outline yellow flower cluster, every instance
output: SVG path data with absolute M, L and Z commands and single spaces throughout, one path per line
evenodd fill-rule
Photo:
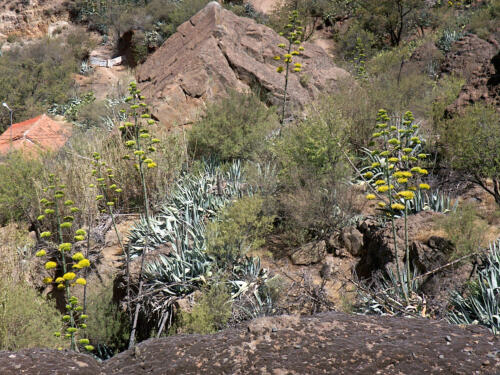
M 373 136 L 377 143 L 382 145 L 382 149 L 371 151 L 371 155 L 378 156 L 379 160 L 373 162 L 362 175 L 366 179 L 370 179 L 377 173 L 383 176 L 375 181 L 370 181 L 376 191 L 386 196 L 392 210 L 399 211 L 406 209 L 406 202 L 414 199 L 417 187 L 410 185 L 410 180 L 415 181 L 428 174 L 426 169 L 411 164 L 426 158 L 428 154 L 418 153 L 422 141 L 417 135 L 418 125 L 413 123 L 414 119 L 412 112 L 406 112 L 401 120 L 395 124 L 391 124 L 391 119 L 385 110 L 380 110 L 377 115 L 376 131 Z M 421 182 L 417 185 L 419 190 L 427 190 L 431 188 L 428 184 Z M 376 204 L 383 210 L 387 206 L 387 202 L 381 201 Z M 375 194 L 368 194 L 365 199 L 372 200 L 376 198 Z

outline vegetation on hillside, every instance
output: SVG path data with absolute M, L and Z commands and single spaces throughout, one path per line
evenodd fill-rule
M 219 101 L 207 103 L 206 110 L 192 126 L 171 131 L 158 127 L 136 82 L 122 97 L 99 103 L 92 92 L 78 97 L 72 89 L 72 74 L 78 72 L 92 45 L 85 33 L 47 38 L 17 46 L 0 56 L 0 99 L 14 109 L 14 121 L 24 120 L 48 110 L 78 124 L 65 148 L 33 159 L 13 152 L 0 159 L 0 221 L 4 252 L 0 286 L 0 348 L 5 349 L 58 345 L 53 335 L 63 318 L 73 348 L 77 347 L 76 332 L 83 332 L 81 344 L 104 359 L 144 339 L 179 333 L 210 333 L 255 317 L 294 311 L 312 313 L 333 307 L 324 286 L 305 274 L 301 278 L 273 265 L 296 253 L 318 248 L 336 254 L 342 234 L 368 218 L 373 229 L 390 228 L 396 255 L 396 271 L 387 270 L 367 283 L 356 282 L 362 296 L 352 305 L 363 313 L 437 317 L 420 282 L 417 266 L 409 261 L 414 250 L 408 239 L 408 223 L 421 211 L 439 212 L 435 230 L 452 244 L 443 266 L 452 272 L 469 263 L 470 281 L 451 295 L 449 320 L 458 323 L 478 323 L 498 331 L 498 240 L 485 250 L 487 235 L 498 235 L 500 204 L 500 118 L 498 108 L 481 102 L 465 106 L 458 115 L 445 111 L 456 99 L 467 77 L 444 75 L 439 66 L 456 41 L 468 33 L 498 40 L 499 0 L 452 2 L 413 0 L 347 0 L 284 1 L 267 18 L 237 1 L 226 3 L 227 8 L 269 25 L 290 38 L 286 50 L 314 37 L 319 28 L 336 43 L 335 62 L 349 70 L 356 81 L 338 81 L 336 93 L 324 95 L 284 120 L 284 108 L 265 107 L 258 94 L 233 92 Z M 72 0 L 69 5 L 75 21 L 110 38 L 115 47 L 125 32 L 133 31 L 136 62 L 142 61 L 184 22 L 208 2 L 201 0 L 100 1 Z M 101 284 L 95 272 L 104 256 L 99 251 L 109 239 L 101 230 L 115 227 L 124 269 Z M 491 196 L 491 200 L 462 202 L 453 187 L 471 190 L 470 182 Z M 124 215 L 141 215 L 125 236 L 116 229 Z M 283 62 L 280 70 L 299 69 L 288 52 L 274 58 Z M 396 222 L 400 216 L 403 228 L 403 247 L 397 242 Z M 9 125 L 8 111 L 1 109 L 0 131 Z M 72 279 L 86 287 L 81 293 L 75 291 Z M 78 262 L 92 258 L 91 267 L 78 267 Z

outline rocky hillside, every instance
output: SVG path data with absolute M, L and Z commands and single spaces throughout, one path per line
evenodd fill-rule
M 68 15 L 63 5 L 64 1 L 60 0 L 31 0 L 27 1 L 11 0 L 0 1 L 0 39 L 12 35 L 21 35 L 24 37 L 33 37 L 40 36 L 47 33 L 49 25 L 54 22 L 67 19 Z
M 75 353 L 44 350 L 26 350 L 16 353 L 0 352 L 0 370 L 3 375 L 32 374 L 76 374 L 81 375 L 112 374 L 303 374 L 399 374 L 441 373 L 446 374 L 497 374 L 500 370 L 500 342 L 483 328 L 471 326 L 464 328 L 444 323 L 418 319 L 403 319 L 349 315 L 333 312 L 310 317 L 283 316 L 257 319 L 247 325 L 210 335 L 175 336 L 163 339 L 151 339 L 100 364 L 88 356 Z
M 229 11 L 224 9 L 216 2 L 211 2 L 197 14 L 179 27 L 177 32 L 166 41 L 137 71 L 137 78 L 144 93 L 150 100 L 154 115 L 164 124 L 179 125 L 190 123 L 195 119 L 205 101 L 219 97 L 231 89 L 240 91 L 257 90 L 268 104 L 278 104 L 283 96 L 284 75 L 276 72 L 278 64 L 273 58 L 283 52 L 277 45 L 286 41 L 271 29 L 248 18 L 239 17 Z M 335 90 L 336 82 L 350 75 L 344 70 L 337 67 L 322 48 L 308 43 L 304 43 L 305 52 L 296 60 L 303 64 L 303 72 L 299 74 L 292 74 L 289 83 L 289 94 L 292 102 L 301 107 L 321 93 L 326 93 Z

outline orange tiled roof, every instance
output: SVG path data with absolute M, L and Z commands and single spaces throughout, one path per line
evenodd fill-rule
M 0 136 L 0 154 L 4 154 L 8 153 L 10 149 L 32 152 L 45 151 L 49 150 L 54 151 L 60 148 L 64 145 L 71 134 L 71 129 L 69 124 L 53 121 L 48 115 L 43 114 L 35 118 L 11 125 L 13 129 L 9 128 Z

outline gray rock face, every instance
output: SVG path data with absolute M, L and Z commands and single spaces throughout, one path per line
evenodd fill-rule
M 90 356 L 74 353 L 31 349 L 18 353 L 0 352 L 0 371 L 2 375 L 34 374 L 53 375 L 57 374 L 106 375 L 121 374 L 125 375 L 206 374 L 383 374 L 498 374 L 500 370 L 499 340 L 483 328 L 476 326 L 464 327 L 430 320 L 350 315 L 336 312 L 331 312 L 308 317 L 286 316 L 260 318 L 240 327 L 228 329 L 213 335 L 184 335 L 146 341 L 102 363 L 98 363 Z
M 203 109 L 206 102 L 226 95 L 228 90 L 247 91 L 255 88 L 269 104 L 279 104 L 283 97 L 284 75 L 276 72 L 279 62 L 274 60 L 274 56 L 282 54 L 284 50 L 276 46 L 287 41 L 271 29 L 248 18 L 239 17 L 214 2 L 212 2 L 180 27 L 137 71 L 137 77 L 140 88 L 153 107 L 153 114 L 166 126 L 190 124 Z M 288 94 L 293 106 L 301 108 L 312 99 L 323 93 L 335 90 L 337 81 L 350 76 L 346 71 L 334 65 L 331 59 L 323 49 L 308 43 L 304 43 L 305 52 L 295 60 L 303 64 L 303 72 L 290 74 Z

